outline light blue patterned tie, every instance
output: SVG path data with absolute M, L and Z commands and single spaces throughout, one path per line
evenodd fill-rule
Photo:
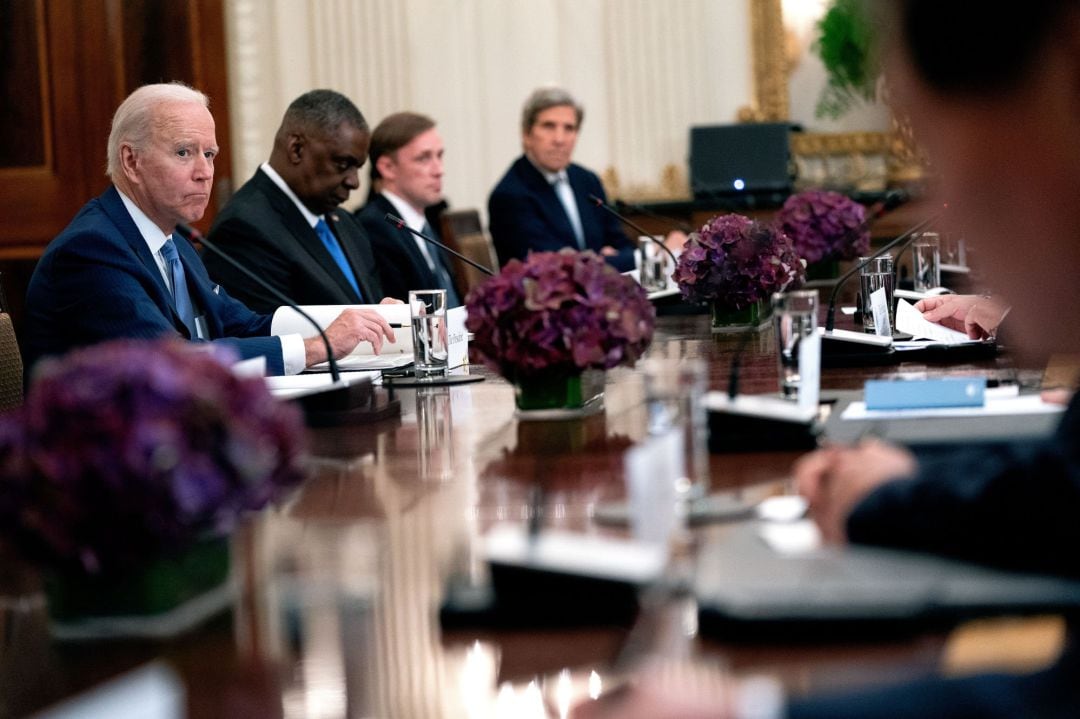
M 315 226 L 316 231 L 327 250 L 359 297 L 360 304 L 365 302 L 352 269 L 347 260 L 337 238 L 323 219 L 319 219 Z
M 168 264 L 172 280 L 174 305 L 177 313 L 187 328 L 192 339 L 197 338 L 194 307 L 191 299 L 186 281 L 186 275 L 173 239 L 170 235 L 162 247 L 162 253 Z
M 586 249 L 583 227 L 576 200 L 566 174 L 563 172 L 558 175 L 554 184 L 556 194 L 562 205 L 571 225 L 578 248 L 582 250 Z

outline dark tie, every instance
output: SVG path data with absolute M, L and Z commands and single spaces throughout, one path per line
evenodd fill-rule
M 352 269 L 347 260 L 337 238 L 323 219 L 319 219 L 315 226 L 316 231 L 325 247 L 340 269 L 347 280 L 356 292 L 360 303 L 365 302 Z
M 168 264 L 172 280 L 174 305 L 177 313 L 187 328 L 192 339 L 197 338 L 194 308 L 187 285 L 185 271 L 178 254 L 174 241 L 170 236 L 162 247 L 162 253 Z
M 431 258 L 434 265 L 436 277 L 447 294 L 446 298 L 448 307 L 456 307 L 462 304 L 456 290 L 445 261 L 445 254 L 442 249 L 434 245 L 429 245 L 428 249 L 432 253 Z M 426 221 L 421 229 L 423 235 L 442 241 Z

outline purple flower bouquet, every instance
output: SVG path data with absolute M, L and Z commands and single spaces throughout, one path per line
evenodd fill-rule
M 776 226 L 792 239 L 797 254 L 810 264 L 832 260 L 849 260 L 868 253 L 871 235 L 865 225 L 865 209 L 863 205 L 835 192 L 819 190 L 808 190 L 788 197 L 775 219 Z
M 303 427 L 298 410 L 271 397 L 261 379 L 239 379 L 211 352 L 194 350 L 183 342 L 116 341 L 81 350 L 41 365 L 22 408 L 0 419 L 0 537 L 23 557 L 63 573 L 92 577 L 136 571 L 161 556 L 177 555 L 203 537 L 227 533 L 244 513 L 264 507 L 302 480 Z
M 805 269 L 787 236 L 777 229 L 736 214 L 713 217 L 699 231 L 692 234 L 686 243 L 673 275 L 685 300 L 693 302 L 710 303 L 737 310 L 746 308 L 804 280 Z
M 513 259 L 499 273 L 472 292 L 467 301 L 467 329 L 475 335 L 471 345 L 473 356 L 512 382 L 542 376 L 577 375 L 588 368 L 607 369 L 623 364 L 632 365 L 652 341 L 656 312 L 637 282 L 617 272 L 595 253 L 568 250 L 533 253 L 523 262 Z

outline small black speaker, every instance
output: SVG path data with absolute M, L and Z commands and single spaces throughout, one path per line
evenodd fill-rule
M 792 188 L 792 175 L 789 138 L 792 127 L 787 123 L 742 123 L 726 125 L 696 126 L 690 128 L 689 174 L 691 187 L 696 201 L 741 196 L 755 197 L 786 196 Z

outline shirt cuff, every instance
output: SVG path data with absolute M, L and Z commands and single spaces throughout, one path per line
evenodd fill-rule
M 281 343 L 284 372 L 285 375 L 293 375 L 298 374 L 306 368 L 306 352 L 303 338 L 298 334 L 289 334 L 279 336 Z

